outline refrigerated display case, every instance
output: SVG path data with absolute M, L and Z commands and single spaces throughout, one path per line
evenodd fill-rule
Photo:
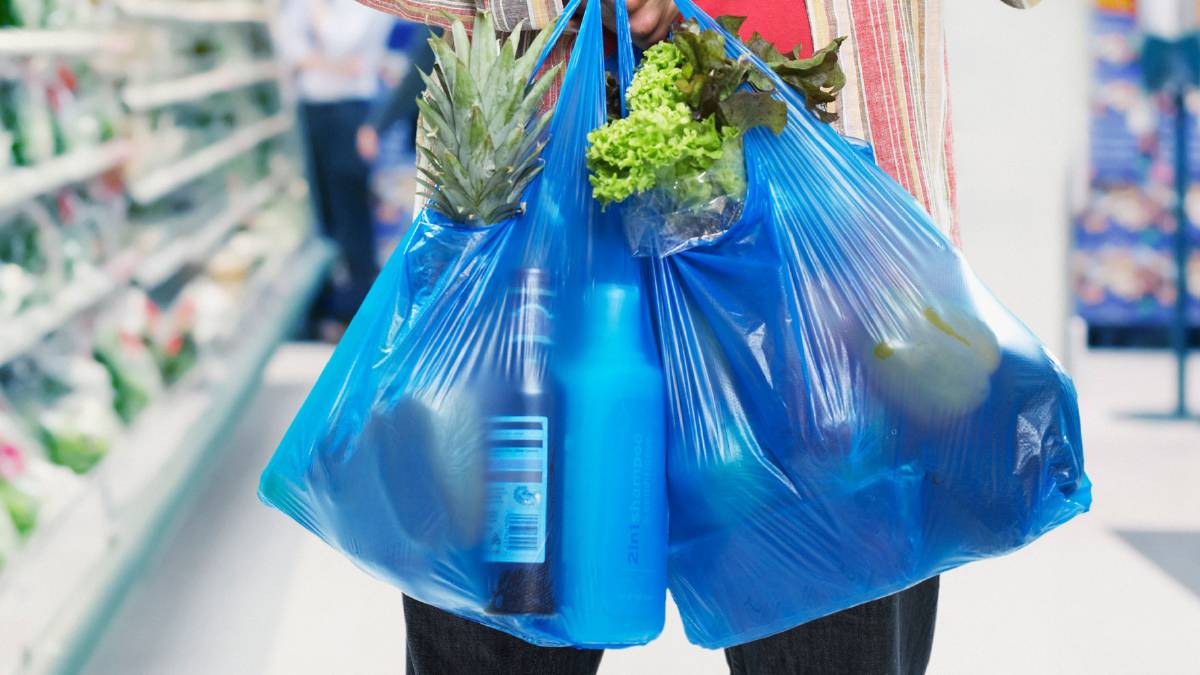
M 290 95 L 270 40 L 270 4 L 216 0 L 0 0 L 0 636 L 0 673 L 70 672 L 78 666 L 122 595 L 253 392 L 265 362 L 302 317 L 332 258 L 329 246 L 313 235 Z

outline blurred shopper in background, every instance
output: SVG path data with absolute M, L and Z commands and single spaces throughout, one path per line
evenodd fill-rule
M 357 135 L 357 145 L 360 156 L 371 165 L 373 191 L 376 201 L 375 224 L 378 259 L 383 263 L 406 233 L 418 208 L 415 164 L 416 160 L 415 143 L 419 110 L 416 103 L 425 86 L 421 73 L 433 70 L 435 59 L 429 40 L 432 31 L 423 25 L 398 22 L 389 41 L 391 50 L 402 54 L 389 90 L 379 97 Z
M 380 87 L 380 67 L 392 21 L 386 16 L 370 10 L 351 0 L 283 0 L 276 41 L 280 54 L 294 74 L 316 213 L 323 232 L 335 241 L 340 251 L 340 263 L 315 312 L 321 338 L 336 341 L 357 310 L 377 274 L 367 163 L 356 153 L 356 133 L 367 118 L 370 106 Z
M 431 71 L 435 62 L 434 54 L 428 42 L 431 32 L 427 27 L 419 26 L 406 42 L 407 66 L 403 75 L 392 89 L 381 96 L 358 131 L 358 149 L 363 159 L 369 162 L 377 159 L 380 148 L 380 137 L 387 133 L 393 124 L 402 123 L 415 127 L 419 111 L 416 102 L 426 86 L 420 73 Z

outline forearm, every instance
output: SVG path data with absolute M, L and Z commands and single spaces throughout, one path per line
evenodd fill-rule
M 561 0 L 479 0 L 484 9 L 491 11 L 498 30 L 510 32 L 522 23 L 526 29 L 540 29 L 549 24 L 563 12 L 563 4 Z
M 491 11 L 497 29 L 504 32 L 510 32 L 523 23 L 525 29 L 539 29 L 552 22 L 563 10 L 562 0 L 357 0 L 366 6 L 392 14 L 406 20 L 431 26 L 446 27 L 457 17 L 469 26 L 476 12 L 482 10 Z

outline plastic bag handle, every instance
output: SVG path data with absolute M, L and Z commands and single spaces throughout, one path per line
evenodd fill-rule
M 563 34 L 581 5 L 583 0 L 571 0 L 558 17 L 554 28 L 536 63 L 527 86 L 531 86 L 545 64 Z
M 634 76 L 635 66 L 628 11 L 626 0 L 614 0 L 615 28 L 617 43 L 619 92 L 622 117 L 627 115 L 626 91 L 630 85 Z

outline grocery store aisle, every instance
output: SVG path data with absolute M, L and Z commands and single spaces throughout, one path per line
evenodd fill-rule
M 1081 355 L 1072 362 L 1083 404 L 1088 468 L 1096 485 L 1096 509 L 1025 550 L 1000 559 L 975 564 L 945 575 L 932 675 L 1008 675 L 1012 673 L 1196 675 L 1200 668 L 1194 637 L 1200 633 L 1200 443 L 1200 425 L 1152 424 L 1131 419 L 1121 413 L 1168 408 L 1169 362 L 1159 355 Z M 263 389 L 228 444 L 227 453 L 194 503 L 113 623 L 87 670 L 90 675 L 190 674 L 371 675 L 403 672 L 403 624 L 399 592 L 368 577 L 286 518 L 260 505 L 254 495 L 257 475 L 329 353 L 325 347 L 302 345 L 284 348 L 270 366 Z M 1075 108 L 1083 108 L 1084 3 L 1048 2 L 1031 13 L 1018 13 L 993 2 L 946 2 L 967 255 L 989 286 L 1059 352 L 1063 346 L 1065 232 L 1063 170 L 1071 143 L 1062 130 L 1080 129 Z M 663 637 L 648 647 L 611 653 L 604 659 L 603 675 L 717 675 L 726 671 L 722 654 L 688 646 L 672 614 Z M 1048 63 L 1081 79 L 1047 77 Z M 1200 358 L 1192 378 L 1200 402 Z M 1008 44 L 1004 54 L 978 46 Z
M 306 668 L 290 668 L 284 653 L 277 672 L 344 672 L 336 662 L 323 662 L 317 654 L 334 654 L 343 649 L 384 664 L 402 655 L 393 634 L 400 627 L 399 600 L 392 615 L 378 599 L 384 589 L 331 554 L 311 536 L 256 500 L 257 476 L 328 355 L 328 349 L 320 346 L 291 346 L 280 351 L 267 370 L 262 388 L 226 447 L 225 456 L 210 476 L 197 478 L 206 483 L 186 515 L 161 546 L 161 552 L 117 616 L 109 636 L 95 656 L 88 671 L 99 673 L 266 673 L 274 663 L 273 645 L 284 635 L 286 644 L 328 645 L 328 649 L 302 650 Z

